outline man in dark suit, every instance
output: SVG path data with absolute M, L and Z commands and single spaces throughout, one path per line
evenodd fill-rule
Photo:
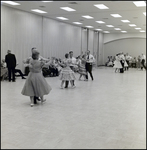
M 95 59 L 93 55 L 91 53 L 90 55 L 90 50 L 87 50 L 86 54 L 87 54 L 86 58 L 86 62 L 85 66 L 87 74 L 86 76 L 86 80 L 88 80 L 88 71 L 90 75 L 92 80 L 94 80 L 92 72 L 92 68 L 93 64 L 95 61 Z
M 11 54 L 11 50 L 9 50 L 8 49 L 7 54 L 5 57 L 5 61 L 7 65 L 8 71 L 9 82 L 11 82 L 11 79 L 14 83 L 15 81 L 15 72 L 16 62 L 16 58 L 14 54 Z M 12 75 L 12 80 L 11 77 L 11 73 Z

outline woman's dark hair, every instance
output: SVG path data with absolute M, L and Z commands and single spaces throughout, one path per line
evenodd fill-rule
M 35 52 L 37 53 L 32 53 L 32 57 L 35 61 L 38 57 L 39 53 Z
M 65 55 L 65 58 L 68 58 L 69 54 L 67 52 Z

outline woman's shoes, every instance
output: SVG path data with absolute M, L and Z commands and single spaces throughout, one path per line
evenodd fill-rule
M 32 103 L 29 105 L 32 107 L 35 105 Z
M 41 103 L 45 102 L 47 100 L 45 99 L 41 99 Z
M 77 86 L 73 85 L 72 88 L 75 88 Z
M 59 88 L 63 89 L 65 87 L 62 86 Z

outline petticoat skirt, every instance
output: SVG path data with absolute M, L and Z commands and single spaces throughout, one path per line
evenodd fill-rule
M 87 75 L 87 74 L 86 70 L 85 65 L 80 65 L 79 68 L 78 73 L 82 75 Z
M 60 77 L 60 80 L 64 80 L 68 81 L 75 80 L 76 79 L 74 71 L 71 70 L 70 67 L 64 67 L 66 68 L 62 68 L 60 75 L 59 79 Z
M 113 68 L 122 68 L 122 66 L 120 62 L 121 61 L 116 61 L 115 59 Z
M 43 76 L 41 72 L 37 73 L 30 72 L 22 90 L 21 94 L 27 96 L 36 96 L 38 97 L 49 94 L 52 89 L 50 85 L 47 82 Z

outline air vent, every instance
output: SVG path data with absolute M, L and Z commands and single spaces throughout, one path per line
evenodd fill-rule
M 139 17 L 134 17 L 132 18 L 137 19 Z
M 102 18 L 106 20 L 107 19 L 109 18 Z
M 69 4 L 77 4 L 77 2 L 69 2 Z

